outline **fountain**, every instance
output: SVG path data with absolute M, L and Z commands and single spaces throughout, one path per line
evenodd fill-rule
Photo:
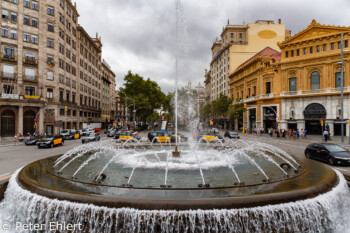
M 76 232 L 345 232 L 350 230 L 348 212 L 350 205 L 350 194 L 345 180 L 341 174 L 320 163 L 305 160 L 299 161 L 287 153 L 273 146 L 254 141 L 242 140 L 228 140 L 214 143 L 204 140 L 187 145 L 178 142 L 153 144 L 155 139 L 151 142 L 135 142 L 133 147 L 126 147 L 127 141 L 120 146 L 110 140 L 85 144 L 71 150 L 64 154 L 34 162 L 18 170 L 11 178 L 4 199 L 0 204 L 0 228 L 6 224 L 12 227 L 8 232 L 21 232 L 20 228 L 14 230 L 17 223 L 27 224 L 32 223 L 40 224 L 45 232 L 50 231 L 50 223 L 71 224 L 80 226 Z M 181 2 L 176 0 L 177 16 L 181 16 L 182 12 Z M 178 111 L 176 106 L 176 122 L 175 135 L 178 135 L 177 122 Z

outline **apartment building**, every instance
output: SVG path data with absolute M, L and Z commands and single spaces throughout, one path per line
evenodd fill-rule
M 273 20 L 258 20 L 253 24 L 232 25 L 228 22 L 222 31 L 220 40 L 217 38 L 214 42 L 211 48 L 212 52 L 212 59 L 210 65 L 210 70 L 205 73 L 206 86 L 209 85 L 210 93 L 210 102 L 212 102 L 222 94 L 230 97 L 230 82 L 229 75 L 242 63 L 253 56 L 267 46 L 279 51 L 277 43 L 283 41 L 290 36 L 290 31 L 285 29 L 285 25 L 281 23 L 280 19 L 276 25 Z M 207 80 L 209 76 L 211 80 Z
M 115 105 L 116 107 L 116 103 L 115 92 L 116 94 L 115 85 L 115 75 L 111 69 L 110 65 L 104 60 L 102 62 L 102 105 L 101 107 L 102 115 L 101 119 L 104 126 L 105 127 L 110 124 L 115 120 L 116 120 L 116 110 Z
M 9 0 L 0 2 L 0 8 L 2 15 L 0 20 L 1 26 L 0 44 L 1 48 L 0 79 L 1 92 L 0 101 L 0 125 L 1 129 L 0 137 L 13 136 L 17 133 L 24 134 L 38 132 L 56 133 L 62 128 L 81 128 L 84 122 L 101 122 L 101 116 L 101 37 L 92 39 L 78 23 L 79 14 L 76 5 L 69 0 L 52 1 L 48 0 Z

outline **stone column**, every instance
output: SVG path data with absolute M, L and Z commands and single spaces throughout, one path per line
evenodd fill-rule
M 41 133 L 45 131 L 44 126 L 44 116 L 45 118 L 44 110 L 43 110 L 39 112 L 39 120 L 38 124 L 39 132 Z
M 23 132 L 23 106 L 19 106 L 18 113 L 18 132 L 16 132 L 14 133 L 19 133 L 23 135 L 24 135 Z
M 288 127 L 288 122 L 286 120 L 283 120 L 279 121 L 279 129 L 285 129 L 285 131 Z
M 330 135 L 330 136 L 334 136 L 334 120 L 326 120 L 324 121 L 324 125 L 323 129 L 328 123 L 329 127 L 330 133 L 329 131 Z
M 299 129 L 305 129 L 305 121 L 303 120 L 298 120 L 297 123 L 297 129 L 301 130 Z

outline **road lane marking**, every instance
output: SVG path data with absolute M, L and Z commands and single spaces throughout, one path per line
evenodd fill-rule
M 10 173 L 5 173 L 7 174 L 0 175 L 0 177 L 2 177 L 10 175 Z

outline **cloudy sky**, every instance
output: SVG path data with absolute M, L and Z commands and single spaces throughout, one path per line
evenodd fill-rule
M 157 82 L 165 92 L 174 90 L 176 72 L 175 67 L 176 41 L 180 41 L 179 71 L 179 86 L 184 86 L 190 81 L 196 85 L 204 82 L 204 70 L 209 67 L 211 56 L 211 47 L 215 37 L 219 37 L 223 27 L 230 18 L 230 24 L 254 23 L 258 19 L 276 20 L 281 18 L 287 29 L 291 29 L 293 35 L 309 25 L 312 19 L 316 19 L 320 24 L 341 25 L 350 26 L 350 0 L 335 0 L 331 1 L 321 0 L 295 0 L 291 1 L 281 0 L 200 0 L 181 0 L 183 8 L 178 35 L 180 39 L 176 40 L 176 13 L 175 0 L 76 0 L 79 14 L 79 22 L 93 38 L 97 31 L 102 38 L 103 48 L 103 57 L 111 66 L 117 77 L 116 81 L 118 90 L 123 84 L 123 78 L 128 70 L 139 74 L 145 78 L 149 78 Z

